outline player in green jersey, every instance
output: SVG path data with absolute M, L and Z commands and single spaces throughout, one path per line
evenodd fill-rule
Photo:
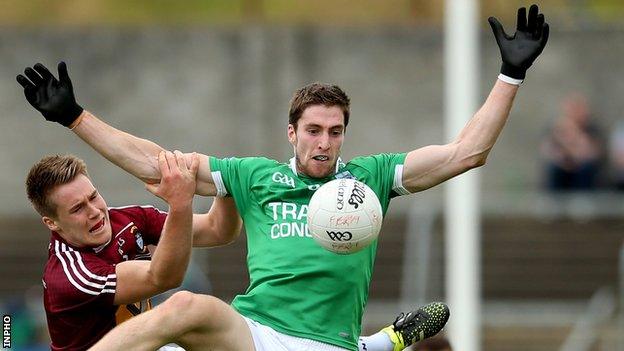
M 288 139 L 296 155 L 288 164 L 264 158 L 241 158 L 219 159 L 202 155 L 198 175 L 196 193 L 202 195 L 232 196 L 247 230 L 250 285 L 245 293 L 236 297 L 231 307 L 214 297 L 184 293 L 177 294 L 169 306 L 188 307 L 203 306 L 197 313 L 202 322 L 187 330 L 175 330 L 175 320 L 142 319 L 114 331 L 102 340 L 101 349 L 119 348 L 151 349 L 172 340 L 187 348 L 209 347 L 226 350 L 277 350 L 277 345 L 285 345 L 283 350 L 313 349 L 318 350 L 356 350 L 362 315 L 368 296 L 368 290 L 377 242 L 356 254 L 339 256 L 324 250 L 313 242 L 305 227 L 307 204 L 313 192 L 326 181 L 342 177 L 353 177 L 369 185 L 380 199 L 384 214 L 392 197 L 425 190 L 484 163 L 507 119 L 515 96 L 527 70 L 545 47 L 550 30 L 534 4 L 527 15 L 525 8 L 519 9 L 516 33 L 512 36 L 506 35 L 497 19 L 489 18 L 502 58 L 501 72 L 485 102 L 453 142 L 443 145 L 432 145 L 408 152 L 359 157 L 343 164 L 339 157 L 350 113 L 350 101 L 344 92 L 335 85 L 313 84 L 296 91 L 289 112 Z M 135 137 L 112 127 L 77 105 L 65 65 L 60 64 L 58 81 L 41 65 L 25 71 L 27 77 L 17 76 L 29 102 L 49 120 L 64 124 L 105 157 L 143 181 L 155 183 L 161 178 L 154 158 L 163 149 L 153 142 Z M 436 305 L 431 311 L 416 318 L 420 325 L 433 325 L 449 315 L 444 305 Z M 408 342 L 423 336 L 425 332 L 406 333 Z M 399 335 L 390 330 L 390 335 L 397 339 Z M 394 325 L 401 326 L 401 318 Z

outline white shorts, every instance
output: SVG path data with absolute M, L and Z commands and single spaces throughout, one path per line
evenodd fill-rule
M 290 336 L 276 331 L 269 327 L 243 316 L 250 329 L 256 351 L 350 351 L 347 349 L 314 340 Z

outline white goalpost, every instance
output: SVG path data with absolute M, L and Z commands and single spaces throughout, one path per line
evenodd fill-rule
M 479 171 L 473 170 L 447 182 L 445 186 L 445 212 L 446 298 L 450 308 L 451 316 L 446 330 L 455 349 L 465 351 L 478 351 L 481 347 L 481 295 L 479 183 Z M 456 137 L 459 132 L 476 110 L 478 100 L 479 74 L 478 63 L 479 57 L 478 0 L 446 0 L 445 5 L 444 47 L 445 67 L 445 131 L 448 142 Z

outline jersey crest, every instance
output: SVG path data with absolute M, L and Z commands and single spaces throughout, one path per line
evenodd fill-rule
M 130 230 L 131 234 L 133 234 L 134 235 L 137 248 L 139 254 L 144 254 L 147 252 L 147 248 L 144 244 L 143 238 L 141 233 L 139 232 L 138 227 L 134 226 L 132 226 Z

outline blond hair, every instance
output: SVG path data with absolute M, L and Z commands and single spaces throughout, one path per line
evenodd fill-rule
M 56 205 L 51 202 L 48 197 L 52 190 L 58 186 L 69 183 L 74 180 L 80 173 L 88 177 L 87 166 L 83 160 L 73 155 L 51 155 L 43 158 L 32 166 L 27 176 L 25 184 L 28 198 L 36 211 L 42 216 L 56 216 Z

